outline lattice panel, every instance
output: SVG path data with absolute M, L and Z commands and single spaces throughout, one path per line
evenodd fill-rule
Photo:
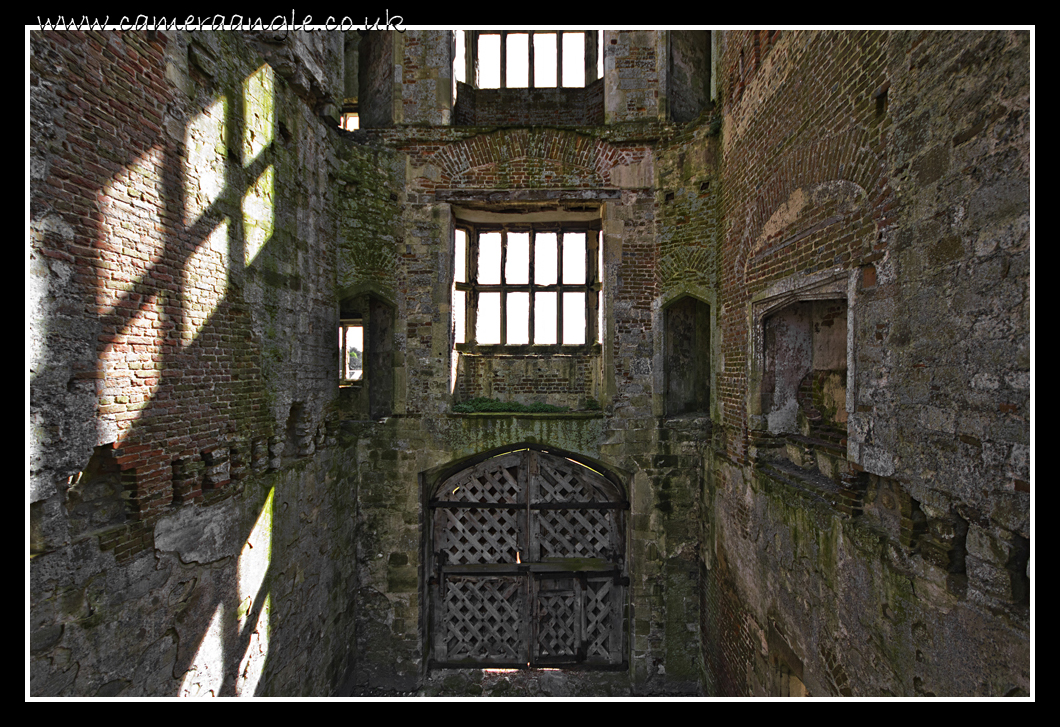
M 576 655 L 579 638 L 578 597 L 571 578 L 560 581 L 554 580 L 542 581 L 542 589 L 538 592 L 535 613 L 537 621 L 537 639 L 534 652 L 536 657 L 572 657 Z
M 593 473 L 581 466 L 573 463 L 566 463 L 561 460 L 538 457 L 537 475 L 534 479 L 532 502 L 537 503 L 572 502 L 604 502 L 612 500 L 603 484 L 594 482 L 596 478 Z
M 613 585 L 612 579 L 605 580 L 589 580 L 584 595 L 584 639 L 587 661 L 601 660 L 609 663 L 620 660 L 620 655 L 611 653 L 612 647 L 614 612 L 613 607 L 614 599 L 619 596 L 619 588 Z
M 445 554 L 445 563 L 462 565 L 491 563 L 516 563 L 519 547 L 525 548 L 523 532 L 525 518 L 521 509 L 511 508 L 437 508 L 436 513 L 436 546 L 438 551 Z
M 444 660 L 451 661 L 471 659 L 481 662 L 527 662 L 527 637 L 524 629 L 527 579 L 518 577 L 469 577 L 451 576 L 446 579 L 444 599 Z
M 622 664 L 624 660 L 625 632 L 622 603 L 626 592 L 620 582 L 625 558 L 623 497 L 620 490 L 594 471 L 554 455 L 528 450 L 492 458 L 449 478 L 435 490 L 431 499 L 434 547 L 431 572 L 438 574 L 431 595 L 433 660 L 443 663 L 502 665 Z M 609 575 L 592 570 L 608 564 L 615 569 Z M 596 562 L 583 564 L 559 559 L 591 559 Z
M 522 459 L 515 456 L 497 457 L 447 480 L 437 493 L 437 500 L 445 502 L 480 503 L 487 504 L 515 503 L 520 501 L 525 486 L 519 480 L 519 467 Z
M 613 511 L 594 509 L 566 509 L 562 510 L 534 510 L 531 515 L 534 529 L 533 540 L 537 548 L 537 557 L 541 559 L 579 557 L 611 559 L 614 555 L 614 545 L 612 541 L 613 525 Z

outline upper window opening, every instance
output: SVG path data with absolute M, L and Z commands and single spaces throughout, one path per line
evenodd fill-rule
M 468 78 L 474 79 L 473 85 L 481 89 L 582 87 L 602 76 L 602 46 L 600 42 L 601 31 L 456 31 L 455 77 L 457 81 L 468 82 Z
M 527 223 L 504 225 L 468 225 L 457 228 L 455 235 L 453 324 L 457 346 L 543 346 L 583 347 L 600 341 L 599 310 L 599 230 L 588 224 Z

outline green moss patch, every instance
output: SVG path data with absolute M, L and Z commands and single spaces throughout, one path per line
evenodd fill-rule
M 476 397 L 466 402 L 453 405 L 452 411 L 458 413 L 494 412 L 515 413 L 549 413 L 570 411 L 568 407 L 562 407 L 541 403 L 535 403 L 526 405 L 515 402 L 503 402 L 485 397 Z

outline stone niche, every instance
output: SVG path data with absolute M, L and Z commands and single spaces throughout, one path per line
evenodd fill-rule
M 694 413 L 707 414 L 710 408 L 710 306 L 690 296 L 685 296 L 668 306 L 664 313 L 665 340 L 666 416 L 672 416 Z
M 847 301 L 834 299 L 796 302 L 769 316 L 764 323 L 764 349 L 765 365 L 761 389 L 763 413 L 766 417 L 769 431 L 776 433 L 807 433 L 806 429 L 819 422 L 846 426 L 846 366 Z
M 822 438 L 845 437 L 847 422 L 848 362 L 850 358 L 847 293 L 849 274 L 838 269 L 809 276 L 792 276 L 757 295 L 752 303 L 753 344 L 748 409 L 756 428 L 774 435 L 801 435 Z

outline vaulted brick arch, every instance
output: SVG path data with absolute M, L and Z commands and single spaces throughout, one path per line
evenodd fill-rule
M 481 135 L 445 147 L 430 159 L 441 170 L 441 187 L 512 188 L 561 186 L 590 187 L 609 186 L 611 168 L 617 164 L 629 164 L 629 155 L 608 143 L 576 132 L 553 129 L 524 128 Z

